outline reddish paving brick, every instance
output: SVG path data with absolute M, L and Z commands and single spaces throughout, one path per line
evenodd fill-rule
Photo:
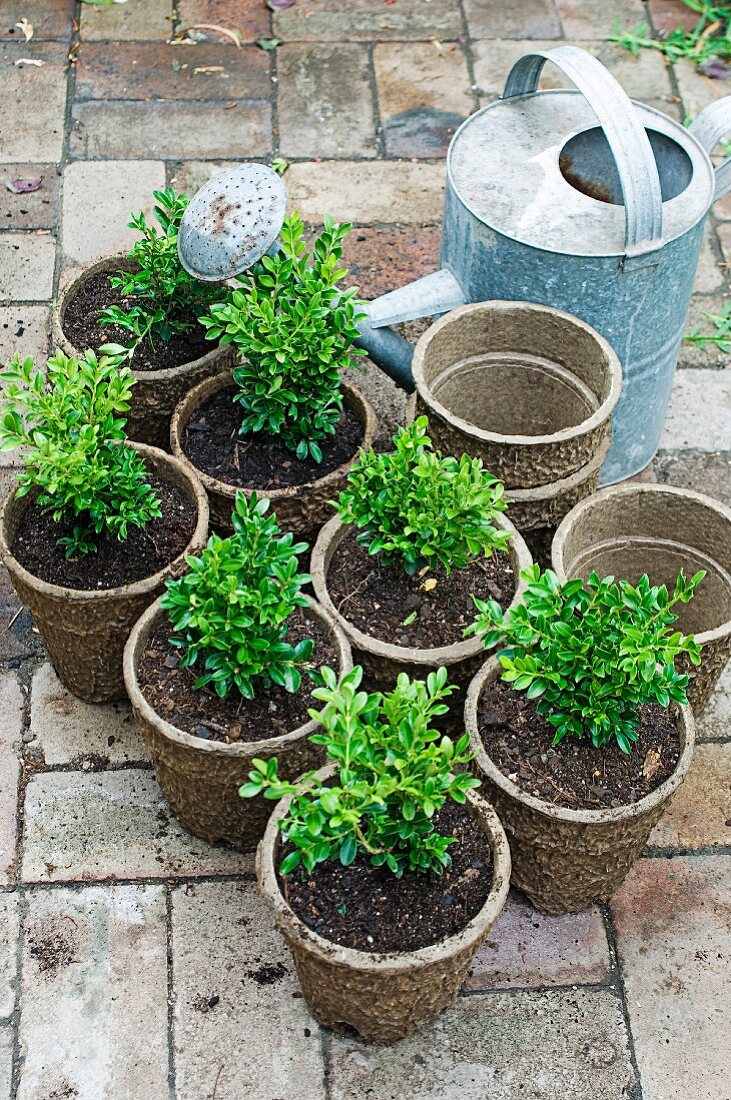
M 683 784 L 674 797 L 669 810 L 654 829 L 648 842 L 651 847 L 667 847 L 691 849 L 719 846 L 731 846 L 731 743 L 723 744 L 697 744 L 689 772 Z
M 123 5 L 112 4 L 101 7 L 84 4 L 81 11 L 80 35 L 83 40 L 98 40 L 115 42 L 119 40 L 164 40 L 170 37 L 173 29 L 173 9 L 172 0 L 125 0 Z
M 697 24 L 699 17 L 698 12 L 694 12 L 680 0 L 648 0 L 647 8 L 653 28 L 657 32 L 668 33 L 680 27 L 690 30 Z
M 410 281 L 432 272 L 439 266 L 440 227 L 410 228 L 390 228 L 355 228 L 345 241 L 344 260 L 350 270 L 350 279 L 359 286 L 361 296 L 366 299 L 373 299 Z
M 3 673 L 0 677 L 0 713 L 2 717 L 0 724 L 0 885 L 6 885 L 10 882 L 15 859 L 16 831 L 16 819 L 20 765 L 21 738 L 24 698 L 16 677 L 11 673 Z
M 195 32 L 217 40 L 231 42 L 229 38 L 211 29 L 210 25 L 214 25 L 237 32 L 242 42 L 253 42 L 260 38 L 269 36 L 271 32 L 271 18 L 270 13 L 263 0 L 179 0 L 178 7 L 179 22 L 178 27 L 179 33 L 187 27 L 200 24 L 209 24 L 208 28 L 203 28 Z
M 728 1100 L 728 1022 L 731 1017 L 731 880 L 728 857 L 697 857 L 639 860 L 611 903 L 617 934 L 617 944 L 644 1100 Z
M 24 41 L 23 31 L 16 25 L 23 17 L 33 26 L 33 40 L 38 41 L 46 39 L 68 39 L 72 31 L 75 4 L 74 0 L 3 0 L 2 11 L 0 15 L 0 39 Z
M 225 100 L 267 98 L 270 93 L 270 59 L 268 54 L 256 47 L 237 48 L 230 43 L 201 43 L 193 49 L 165 43 L 117 43 L 112 51 L 107 45 L 84 43 L 79 50 L 76 71 L 76 97 L 78 101 L 110 99 L 128 100 Z
M 24 163 L 3 165 L 0 171 L 0 187 L 3 193 L 2 213 L 0 217 L 0 230 L 43 229 L 53 229 L 58 222 L 60 181 L 55 164 Z M 8 190 L 6 183 L 15 180 L 33 180 L 43 177 L 38 191 L 15 194 Z
M 496 38 L 552 39 L 561 37 L 561 27 L 553 0 L 523 0 L 518 4 L 505 3 L 504 0 L 465 0 L 465 9 L 470 37 L 475 38 Z

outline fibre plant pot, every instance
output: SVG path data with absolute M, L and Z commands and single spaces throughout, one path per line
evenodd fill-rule
M 162 594 L 166 580 L 181 575 L 186 567 L 186 556 L 200 552 L 205 544 L 208 532 L 208 503 L 202 487 L 176 459 L 158 449 L 137 443 L 131 445 L 143 457 L 148 468 L 160 478 L 178 488 L 197 511 L 195 529 L 184 551 L 162 569 L 146 578 L 120 587 L 90 590 L 72 589 L 47 582 L 33 575 L 16 559 L 11 549 L 19 523 L 30 501 L 27 496 L 19 497 L 15 488 L 6 497 L 0 511 L 0 552 L 20 601 L 29 608 L 60 679 L 73 694 L 88 702 L 105 702 L 126 697 L 121 661 L 125 644 L 134 624 L 146 607 Z
M 354 1029 L 361 1040 L 389 1044 L 407 1036 L 448 1008 L 454 1001 L 478 949 L 487 936 L 506 902 L 510 880 L 511 857 L 504 830 L 493 808 L 473 790 L 467 791 L 467 803 L 488 839 L 492 853 L 493 875 L 492 888 L 483 907 L 461 931 L 434 945 L 417 950 L 385 954 L 366 952 L 338 945 L 315 933 L 295 914 L 282 893 L 277 871 L 280 862 L 281 836 L 278 823 L 286 813 L 291 800 L 287 798 L 278 803 L 257 851 L 256 864 L 259 890 L 272 909 L 277 927 L 289 946 L 308 1008 L 322 1025 L 335 1030 Z M 333 774 L 333 767 L 323 769 L 321 775 Z
M 132 396 L 132 403 L 126 418 L 128 438 L 165 449 L 169 448 L 170 418 L 173 410 L 180 399 L 192 386 L 206 378 L 232 366 L 234 355 L 229 346 L 211 346 L 211 350 L 201 357 L 178 366 L 155 370 L 132 370 L 136 383 Z M 67 356 L 80 357 L 86 349 L 76 347 L 66 334 L 64 324 L 68 307 L 94 276 L 100 273 L 114 274 L 120 270 L 131 271 L 135 266 L 125 253 L 104 257 L 83 268 L 60 292 L 51 319 L 53 345 L 61 348 Z M 93 350 L 110 340 L 103 328 L 99 328 L 99 339 Z
M 365 633 L 357 627 L 336 607 L 328 586 L 328 573 L 333 556 L 343 540 L 353 532 L 352 526 L 346 525 L 336 516 L 323 527 L 314 546 L 311 562 L 311 572 L 315 594 L 320 602 L 341 626 L 353 649 L 354 660 L 364 668 L 365 680 L 369 689 L 390 690 L 400 672 L 406 672 L 409 676 L 424 679 L 428 673 L 442 666 L 447 668 L 449 682 L 463 690 L 484 660 L 482 641 L 477 637 L 471 637 L 446 646 L 431 648 L 417 648 L 393 644 L 379 635 L 377 622 L 373 623 L 371 632 Z M 510 606 L 519 601 L 526 587 L 519 574 L 533 563 L 525 542 L 509 520 L 500 514 L 495 521 L 496 527 L 513 532 L 507 549 L 517 586 Z M 460 713 L 462 704 L 459 694 L 455 692 L 450 701 L 450 713 Z
M 360 391 L 346 383 L 342 383 L 342 392 L 345 406 L 355 414 L 363 428 L 363 439 L 348 460 L 330 473 L 309 482 L 280 488 L 261 488 L 236 485 L 218 479 L 199 469 L 185 452 L 184 443 L 187 426 L 200 408 L 219 393 L 233 386 L 233 371 L 229 370 L 201 382 L 187 393 L 174 410 L 171 423 L 170 443 L 173 453 L 200 479 L 209 497 L 212 528 L 223 535 L 232 531 L 231 518 L 237 492 L 241 491 L 248 495 L 253 491 L 268 498 L 282 530 L 293 532 L 297 537 L 310 538 L 334 514 L 330 501 L 336 497 L 345 484 L 348 473 L 357 458 L 360 448 L 369 449 L 377 433 L 377 418 L 370 404 Z
M 562 521 L 552 543 L 552 565 L 561 580 L 586 576 L 594 570 L 602 577 L 610 575 L 635 583 L 646 572 L 654 585 L 666 584 L 671 591 L 681 568 L 688 578 L 701 568 L 707 572 L 689 605 L 677 604 L 678 629 L 694 636 L 702 648 L 700 666 L 696 668 L 684 660 L 683 669 L 691 675 L 687 696 L 696 716 L 701 713 L 731 654 L 731 509 L 716 500 L 689 490 L 664 485 L 618 485 L 602 490 L 578 504 Z
M 465 722 L 474 756 L 473 769 L 483 782 L 483 793 L 492 802 L 506 831 L 513 861 L 512 883 L 524 892 L 538 910 L 553 915 L 584 911 L 595 902 L 608 900 L 621 884 L 641 852 L 652 829 L 664 814 L 673 795 L 685 778 L 691 763 L 695 741 L 694 719 L 689 705 L 675 708 L 674 713 L 680 740 L 680 755 L 674 771 L 659 787 L 635 803 L 613 808 L 578 810 L 556 805 L 525 792 L 505 775 L 487 753 L 479 731 L 478 716 L 481 699 L 500 678 L 503 670 L 497 657 L 490 657 L 470 684 L 465 709 Z
M 413 363 L 417 413 L 429 416 L 429 432 L 436 446 L 449 455 L 467 453 L 482 460 L 486 468 L 512 491 L 534 489 L 563 481 L 592 465 L 608 443 L 611 432 L 610 418 L 621 391 L 621 367 L 617 356 L 607 341 L 585 322 L 560 310 L 524 302 L 490 301 L 457 308 L 431 326 L 416 344 Z
M 246 780 L 254 758 L 278 757 L 280 776 L 290 780 L 322 764 L 322 749 L 308 740 L 319 724 L 314 719 L 285 734 L 258 741 L 227 743 L 201 739 L 170 724 L 153 709 L 140 688 L 138 669 L 151 633 L 166 614 L 158 600 L 146 610 L 133 629 L 124 653 L 125 682 L 137 724 L 154 761 L 157 781 L 173 812 L 188 831 L 212 843 L 224 840 L 243 852 L 253 850 L 262 836 L 271 811 L 271 803 L 262 798 L 242 799 L 237 790 Z M 353 668 L 350 647 L 342 631 L 327 613 L 309 598 L 308 609 L 324 628 L 338 654 L 339 673 L 343 674 Z

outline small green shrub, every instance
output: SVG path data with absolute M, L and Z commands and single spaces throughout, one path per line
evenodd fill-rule
M 23 445 L 27 447 L 18 493 L 22 496 L 35 489 L 37 504 L 58 522 L 73 523 L 73 535 L 59 539 L 69 557 L 96 550 L 98 537 L 111 536 L 124 541 L 130 527 L 140 527 L 161 514 L 159 499 L 147 481 L 145 465 L 138 453 L 125 445 L 124 413 L 128 410 L 134 379 L 127 367 L 120 367 L 117 359 L 87 351 L 83 359 L 67 358 L 59 349 L 47 362 L 47 373 L 34 369 L 34 360 L 16 355 L 0 376 L 7 399 L 0 410 L 0 449 L 7 450 Z
M 325 747 L 327 758 L 338 765 L 334 784 L 323 784 L 312 771 L 294 784 L 279 780 L 277 759 L 255 760 L 248 782 L 239 789 L 242 798 L 262 794 L 271 800 L 294 795 L 288 814 L 279 822 L 285 839 L 294 848 L 285 858 L 279 871 L 287 875 L 301 863 L 308 872 L 325 859 L 336 859 L 348 867 L 360 852 L 376 867 L 385 866 L 399 878 L 405 870 L 442 872 L 450 863 L 449 847 L 455 840 L 436 831 L 432 816 L 450 799 L 463 805 L 468 790 L 481 784 L 466 771 L 454 772 L 471 759 L 468 734 L 455 743 L 432 726 L 433 720 L 449 710 L 443 701 L 456 689 L 448 684 L 446 668 L 430 673 L 425 682 L 400 673 L 395 690 L 384 694 L 359 691 L 363 671 L 358 665 L 338 681 L 333 670 L 321 668 L 323 683 L 312 695 L 326 704 L 322 711 L 309 711 L 322 724 L 323 732 L 312 735 L 310 740 Z
M 294 646 L 286 641 L 287 622 L 297 607 L 308 604 L 300 589 L 310 581 L 309 575 L 298 572 L 298 556 L 308 548 L 305 543 L 293 544 L 292 534 L 281 535 L 274 515 L 266 515 L 270 501 L 237 493 L 232 519 L 234 534 L 226 539 L 212 534 L 201 556 L 188 558 L 189 573 L 169 582 L 162 604 L 176 633 L 169 641 L 182 650 L 181 667 L 199 666 L 202 671 L 194 687 L 200 688 L 210 683 L 222 699 L 235 689 L 246 699 L 253 699 L 257 685 L 266 688 L 275 683 L 294 693 L 301 683 L 300 669 L 312 656 L 314 641 L 305 638 Z
M 521 602 L 504 613 L 497 602 L 475 600 L 479 615 L 467 633 L 481 635 L 487 649 L 506 641 L 499 657 L 504 670 L 502 679 L 531 699 L 538 699 L 537 709 L 556 730 L 553 745 L 569 735 L 581 738 L 588 735 L 597 748 L 615 738 L 622 752 L 629 752 L 638 735 L 638 706 L 650 702 L 667 708 L 671 702 L 685 703 L 688 676 L 675 671 L 674 662 L 678 655 L 685 652 L 694 666 L 700 664 L 700 648 L 692 637 L 668 629 L 678 619 L 671 609 L 678 603 L 688 603 L 705 573 L 700 571 L 688 582 L 681 571 L 671 597 L 665 586 L 652 587 L 646 574 L 636 586 L 592 573 L 586 583 L 575 579 L 561 585 L 551 569 L 542 574 L 537 564 L 520 574 L 529 584 Z
M 241 434 L 258 433 L 275 438 L 302 459 L 311 456 L 317 463 L 322 460 L 321 442 L 334 433 L 343 407 L 340 374 L 364 353 L 353 346 L 358 336 L 357 321 L 364 316 L 356 299 L 356 288 L 338 289 L 348 270 L 340 266 L 342 243 L 351 225 L 337 225 L 327 217 L 309 255 L 305 247 L 303 224 L 296 213 L 285 219 L 281 234 L 282 253 L 265 257 L 240 279 L 243 288 L 230 291 L 226 300 L 211 307 L 209 317 L 200 320 L 208 328 L 208 338 L 235 345 L 241 361 L 233 376 L 239 391 L 234 398 L 244 409 Z
M 682 59 L 694 62 L 702 67 L 709 66 L 708 75 L 726 75 L 722 60 L 731 57 L 731 37 L 728 30 L 731 19 L 731 7 L 717 4 L 710 0 L 682 0 L 686 8 L 698 14 L 698 20 L 690 31 L 681 26 L 665 34 L 653 36 L 649 25 L 645 20 L 629 32 L 621 32 L 619 16 L 614 19 L 613 33 L 605 40 L 617 43 L 636 56 L 643 49 L 653 49 L 662 53 L 671 65 Z M 721 61 L 720 73 L 713 70 Z
M 335 503 L 342 522 L 358 527 L 357 540 L 373 554 L 382 554 L 386 561 L 401 560 L 407 573 L 413 574 L 439 562 L 448 572 L 453 568 L 463 568 L 481 554 L 488 556 L 495 550 L 504 551 L 511 534 L 493 525 L 497 517 L 505 508 L 503 484 L 484 470 L 481 460 L 464 455 L 460 459 L 443 456 L 432 448 L 426 417 L 419 417 L 409 427 L 399 429 L 394 439 L 394 451 L 378 455 L 373 449 L 363 452 L 349 474 L 346 488 Z
M 99 325 L 116 325 L 129 332 L 133 338 L 129 347 L 113 344 L 103 345 L 102 351 L 123 352 L 132 358 L 138 346 L 146 339 L 151 347 L 155 338 L 167 343 L 173 335 L 190 331 L 194 325 L 198 314 L 206 311 L 212 303 L 221 300 L 226 290 L 217 284 L 200 282 L 184 270 L 180 262 L 177 249 L 178 230 L 189 199 L 170 188 L 152 193 L 158 204 L 154 208 L 154 216 L 160 228 L 148 224 L 144 212 L 132 216 L 128 226 L 142 234 L 128 255 L 137 265 L 132 272 L 121 271 L 110 279 L 111 285 L 131 301 L 128 307 L 112 306 L 100 312 Z

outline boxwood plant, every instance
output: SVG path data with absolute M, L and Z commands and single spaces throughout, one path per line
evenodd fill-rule
M 504 613 L 497 602 L 475 600 L 479 616 L 466 632 L 481 635 L 487 649 L 505 643 L 499 655 L 503 670 L 502 679 L 530 699 L 537 699 L 537 710 L 555 729 L 554 746 L 568 735 L 580 738 L 588 736 L 597 748 L 615 739 L 620 749 L 627 754 L 638 737 L 639 719 L 638 708 L 647 702 L 667 707 L 673 702 L 685 704 L 688 676 L 675 670 L 675 658 L 684 653 L 693 665 L 700 664 L 700 648 L 692 637 L 670 629 L 677 618 L 672 608 L 689 602 L 705 573 L 700 570 L 688 581 L 680 571 L 671 596 L 665 586 L 651 586 L 646 574 L 636 585 L 591 573 L 586 583 L 579 579 L 560 584 L 554 572 L 534 565 L 521 573 L 528 586 L 522 601 Z
M 322 462 L 322 443 L 335 433 L 343 405 L 340 383 L 341 371 L 352 365 L 363 352 L 353 346 L 358 334 L 357 321 L 363 317 L 354 287 L 344 290 L 340 286 L 348 271 L 341 264 L 343 241 L 351 227 L 336 224 L 326 216 L 323 229 L 308 253 L 301 218 L 295 213 L 285 219 L 281 234 L 281 253 L 265 257 L 239 279 L 240 287 L 230 291 L 225 301 L 211 306 L 208 316 L 200 318 L 210 339 L 235 346 L 241 361 L 233 376 L 238 389 L 235 399 L 243 408 L 241 434 L 260 433 L 286 446 L 300 459 L 310 458 Z
M 441 563 L 448 574 L 452 568 L 463 568 L 477 557 L 506 549 L 511 533 L 494 526 L 496 517 L 505 510 L 504 485 L 484 470 L 481 460 L 464 455 L 460 458 L 446 457 L 432 448 L 426 417 L 419 417 L 408 427 L 399 429 L 394 439 L 394 451 L 378 455 L 373 449 L 363 452 L 349 474 L 346 489 L 342 491 L 336 504 L 341 520 L 358 528 L 357 539 L 372 554 L 381 554 L 386 562 L 400 562 L 409 575 Z
M 212 534 L 201 557 L 188 557 L 189 572 L 178 579 L 167 582 L 167 591 L 162 600 L 175 633 L 169 641 L 182 651 L 181 667 L 195 667 L 200 673 L 194 688 L 209 686 L 223 699 L 233 692 L 252 700 L 257 690 L 279 685 L 291 692 L 297 691 L 301 682 L 300 668 L 311 659 L 314 643 L 306 638 L 293 645 L 286 640 L 288 621 L 297 607 L 308 604 L 300 589 L 311 580 L 308 574 L 299 572 L 298 556 L 308 548 L 305 543 L 294 544 L 292 534 L 282 535 L 273 515 L 267 515 L 269 500 L 237 492 L 232 520 L 234 535 L 225 538 Z
M 128 410 L 134 377 L 116 358 L 87 351 L 83 359 L 69 358 L 59 350 L 47 361 L 47 372 L 35 368 L 33 358 L 22 359 L 17 354 L 0 375 L 6 398 L 0 410 L 0 449 L 6 450 L 25 445 L 24 470 L 19 479 L 18 496 L 34 491 L 36 503 L 56 521 L 73 525 L 71 534 L 58 539 L 69 557 L 97 550 L 98 540 L 107 535 L 124 541 L 131 527 L 140 527 L 161 513 L 159 499 L 148 482 L 143 458 L 126 444 L 124 413 Z
M 324 782 L 312 771 L 293 784 L 279 779 L 277 759 L 255 760 L 247 782 L 238 791 L 244 798 L 262 794 L 273 801 L 292 794 L 291 806 L 279 825 L 290 848 L 279 869 L 285 876 L 301 864 L 308 871 L 329 858 L 348 866 L 360 854 L 376 867 L 384 866 L 400 878 L 405 871 L 441 873 L 450 863 L 449 848 L 456 840 L 439 832 L 433 816 L 449 800 L 464 804 L 467 791 L 481 783 L 461 768 L 471 759 L 467 734 L 455 742 L 434 728 L 433 720 L 449 710 L 444 700 L 456 689 L 447 683 L 446 668 L 430 673 L 426 681 L 412 679 L 401 673 L 392 692 L 368 694 L 360 689 L 362 669 L 358 665 L 338 681 L 332 669 L 321 668 L 322 684 L 312 694 L 326 705 L 320 712 L 312 708 L 310 715 L 321 723 L 322 730 L 309 739 L 324 747 L 328 760 L 336 764 L 335 780 Z

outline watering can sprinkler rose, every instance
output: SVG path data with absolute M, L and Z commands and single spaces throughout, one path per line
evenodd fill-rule
M 731 96 L 715 102 L 703 110 L 689 129 L 649 106 L 633 102 L 596 58 L 575 46 L 560 46 L 524 55 L 510 71 L 502 98 L 472 115 L 454 135 L 448 153 L 440 270 L 370 302 L 360 341 L 372 359 L 404 388 L 411 389 L 411 346 L 388 327 L 396 322 L 444 313 L 467 303 L 494 300 L 528 301 L 568 311 L 590 324 L 612 344 L 623 366 L 623 390 L 613 415 L 613 440 L 602 473 L 602 484 L 617 482 L 644 469 L 658 448 L 708 213 L 713 202 L 731 189 L 731 160 L 714 169 L 708 154 L 731 128 Z M 248 164 L 213 178 L 190 202 L 179 238 L 180 261 L 201 279 L 222 279 L 240 273 L 275 244 L 286 206 L 283 181 L 267 167 Z M 544 62 L 551 61 L 572 81 L 573 89 L 536 92 Z

